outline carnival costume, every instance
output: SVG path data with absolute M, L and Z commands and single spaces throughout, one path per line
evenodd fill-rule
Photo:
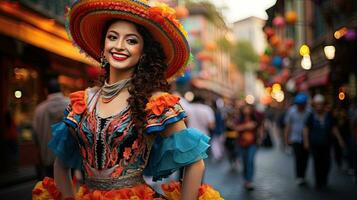
M 160 93 L 150 98 L 145 110 L 147 114 L 145 130 L 141 135 L 136 131 L 131 112 L 130 106 L 112 116 L 105 118 L 99 117 L 97 109 L 97 103 L 103 88 L 95 87 L 70 94 L 70 104 L 65 111 L 64 118 L 61 122 L 53 125 L 52 130 L 53 138 L 48 145 L 65 166 L 83 170 L 85 175 L 85 183 L 76 193 L 76 199 L 161 199 L 153 189 L 144 182 L 143 175 L 152 176 L 154 181 L 159 180 L 168 176 L 178 169 L 206 158 L 207 153 L 209 137 L 194 129 L 188 128 L 164 137 L 159 134 L 169 125 L 178 122 L 187 116 L 179 103 L 179 97 L 166 93 Z M 149 5 L 147 1 L 141 0 L 82 0 L 74 3 L 68 11 L 66 26 L 74 43 L 85 53 L 99 62 L 101 57 L 101 40 L 106 22 L 113 19 L 126 20 L 143 26 L 154 36 L 164 49 L 167 64 L 166 79 L 172 78 L 181 73 L 190 58 L 190 52 L 183 27 L 175 17 L 175 13 L 173 9 L 163 4 Z M 61 199 L 61 194 L 51 178 L 46 178 L 37 184 L 33 190 L 33 199 Z M 174 182 L 167 184 L 163 184 L 162 188 L 167 199 L 180 199 L 180 183 Z M 207 185 L 201 185 L 198 199 L 222 199 L 217 191 Z

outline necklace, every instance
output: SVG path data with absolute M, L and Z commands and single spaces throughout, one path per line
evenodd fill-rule
M 113 84 L 108 84 L 107 81 L 105 81 L 103 87 L 102 85 L 101 95 L 103 103 L 108 103 L 114 99 L 123 89 L 127 86 L 131 79 L 125 79 L 120 81 L 119 81 Z

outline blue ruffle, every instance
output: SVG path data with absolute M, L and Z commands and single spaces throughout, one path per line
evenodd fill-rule
M 177 122 L 181 120 L 187 116 L 185 112 L 183 112 L 185 111 L 181 112 L 176 116 L 170 118 L 165 121 L 161 124 L 160 125 L 150 126 L 147 128 L 146 127 L 146 132 L 148 133 L 159 132 L 165 130 L 166 126 L 173 123 Z
M 169 137 L 165 137 L 157 136 L 154 144 L 151 150 L 150 156 L 148 164 L 145 169 L 144 174 L 148 176 L 153 176 L 153 180 L 156 181 L 169 176 L 171 174 L 180 168 L 186 166 L 195 162 L 199 160 L 207 158 L 206 150 L 210 147 L 208 143 L 210 138 L 196 129 L 189 128 L 173 134 Z
M 82 159 L 79 153 L 79 148 L 77 143 L 75 139 L 71 134 L 66 123 L 63 121 L 52 125 L 52 138 L 48 144 L 48 146 L 53 152 L 67 167 L 72 168 L 81 169 L 82 165 Z

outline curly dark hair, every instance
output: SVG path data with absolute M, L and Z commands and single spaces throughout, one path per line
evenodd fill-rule
M 130 96 L 127 100 L 128 104 L 129 104 L 136 130 L 142 134 L 145 128 L 147 114 L 145 110 L 147 102 L 154 92 L 166 92 L 170 90 L 170 86 L 167 81 L 165 76 L 167 67 L 165 60 L 166 57 L 160 43 L 154 40 L 152 36 L 146 28 L 142 26 L 129 21 L 129 22 L 134 24 L 136 28 L 139 33 L 143 38 L 144 43 L 143 52 L 141 57 L 138 63 L 135 67 L 129 88 L 129 92 Z M 109 75 L 109 64 L 105 68 L 105 72 L 104 76 L 101 80 L 101 82 L 108 79 Z M 104 32 L 105 35 L 111 24 L 118 20 L 112 20 L 107 23 Z

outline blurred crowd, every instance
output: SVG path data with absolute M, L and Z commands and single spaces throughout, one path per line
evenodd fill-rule
M 317 94 L 312 97 L 304 93 L 297 93 L 283 108 L 261 107 L 247 104 L 244 100 L 218 99 L 213 101 L 196 96 L 193 101 L 189 103 L 182 97 L 181 102 L 188 114 L 187 123 L 189 127 L 197 128 L 211 136 L 211 161 L 220 162 L 227 158 L 233 171 L 242 171 L 242 175 L 245 181 L 244 188 L 248 190 L 253 190 L 254 171 L 260 168 L 255 166 L 255 156 L 259 147 L 270 148 L 275 145 L 280 148 L 282 152 L 294 156 L 294 169 L 290 170 L 295 172 L 296 184 L 303 187 L 306 183 L 306 172 L 310 156 L 313 165 L 314 183 L 315 188 L 319 190 L 328 187 L 329 174 L 332 164 L 336 165 L 339 170 L 351 176 L 357 185 L 356 171 L 357 163 L 357 115 L 355 102 L 333 106 L 328 103 L 323 95 Z

